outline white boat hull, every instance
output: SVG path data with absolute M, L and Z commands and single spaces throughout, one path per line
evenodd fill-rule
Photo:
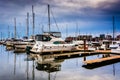
M 35 53 L 39 53 L 52 52 L 60 52 L 69 51 L 73 51 L 77 49 L 73 46 L 44 46 L 44 47 L 40 49 L 38 48 L 33 48 L 32 47 L 31 52 Z
M 113 49 L 112 48 L 111 53 L 116 53 L 120 54 L 120 49 Z

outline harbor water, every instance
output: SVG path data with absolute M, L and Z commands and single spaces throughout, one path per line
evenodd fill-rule
M 28 55 L 25 53 L 13 53 L 13 51 L 7 51 L 5 46 L 1 45 L 0 48 L 0 80 L 119 80 L 120 78 L 119 73 L 120 75 L 120 62 L 119 62 L 112 64 L 99 67 L 97 67 L 93 69 L 88 69 L 84 67 L 83 66 L 84 63 L 83 62 L 84 58 L 82 57 L 78 57 L 62 59 L 53 60 L 49 61 L 49 59 L 47 64 L 47 60 L 45 64 L 43 63 L 38 63 L 36 60 L 28 58 Z M 94 59 L 102 56 L 100 55 L 91 55 L 93 56 L 89 56 L 85 59 L 89 60 L 90 59 Z M 43 64 L 45 65 L 44 67 Z

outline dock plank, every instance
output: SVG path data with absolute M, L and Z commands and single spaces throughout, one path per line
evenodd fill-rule
M 95 50 L 95 52 L 106 53 L 111 53 L 111 50 Z
M 85 54 L 89 55 L 100 54 L 109 54 L 110 53 L 110 49 L 109 51 L 104 50 L 100 50 L 98 51 L 94 51 L 90 52 L 86 51 L 87 52 L 82 51 L 81 53 L 81 51 L 75 52 L 63 53 L 55 54 L 48 54 L 43 56 L 47 57 L 49 55 L 49 56 L 53 57 L 57 57 L 61 56 L 59 57 L 66 56 L 79 55 L 84 55 Z
M 61 56 L 70 55 L 83 54 L 94 54 L 99 53 L 103 54 L 107 53 L 105 54 L 111 53 L 111 50 L 98 50 L 91 52 L 85 51 L 87 52 L 82 52 L 78 51 L 80 52 L 76 52 L 64 53 L 58 54 L 54 54 L 54 56 Z
M 85 64 L 92 64 L 101 62 L 110 60 L 119 59 L 120 59 L 120 56 L 118 55 L 116 56 L 114 56 L 103 58 L 91 60 L 84 61 Z

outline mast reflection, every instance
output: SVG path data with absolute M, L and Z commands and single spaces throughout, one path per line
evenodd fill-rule
M 115 64 L 113 64 L 113 74 L 115 77 Z
M 29 61 L 27 60 L 26 62 L 26 70 L 27 76 L 27 80 L 29 80 Z M 27 58 L 28 59 L 28 55 L 27 54 Z
M 33 65 L 32 76 L 32 80 L 35 80 L 35 72 L 34 67 L 35 63 L 34 65 L 34 59 L 33 61 Z
M 16 54 L 14 54 L 14 76 L 16 73 Z

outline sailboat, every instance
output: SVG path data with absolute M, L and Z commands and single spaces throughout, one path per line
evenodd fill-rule
M 14 45 L 14 53 L 18 53 L 25 52 L 26 51 L 26 47 L 29 46 L 29 47 L 33 47 L 34 43 L 35 43 L 33 39 L 26 39 L 28 40 L 24 40 L 19 42 L 15 44 Z
M 23 41 L 21 39 L 17 39 L 16 28 L 16 18 L 14 18 L 14 38 L 8 39 L 5 41 L 6 48 L 12 47 L 11 48 L 13 49 L 15 44 L 18 44 L 16 43 Z
M 114 15 L 113 17 L 113 40 L 111 46 L 110 44 L 111 52 L 112 53 L 119 53 L 120 55 L 120 41 L 115 41 L 114 38 L 115 34 L 114 36 L 115 32 L 114 19 Z
M 14 45 L 15 48 L 14 53 L 17 53 L 26 52 L 26 48 L 29 47 L 33 47 L 33 46 L 35 43 L 34 39 L 27 39 L 29 38 L 25 39 L 22 41 Z M 29 32 L 29 13 L 27 13 L 27 32 L 26 33 L 28 34 L 26 34 L 28 38 Z M 34 23 L 34 15 L 35 17 L 34 13 L 34 9 L 32 5 L 32 9 L 33 19 L 33 25 Z M 33 36 L 34 34 L 34 24 L 33 26 Z

